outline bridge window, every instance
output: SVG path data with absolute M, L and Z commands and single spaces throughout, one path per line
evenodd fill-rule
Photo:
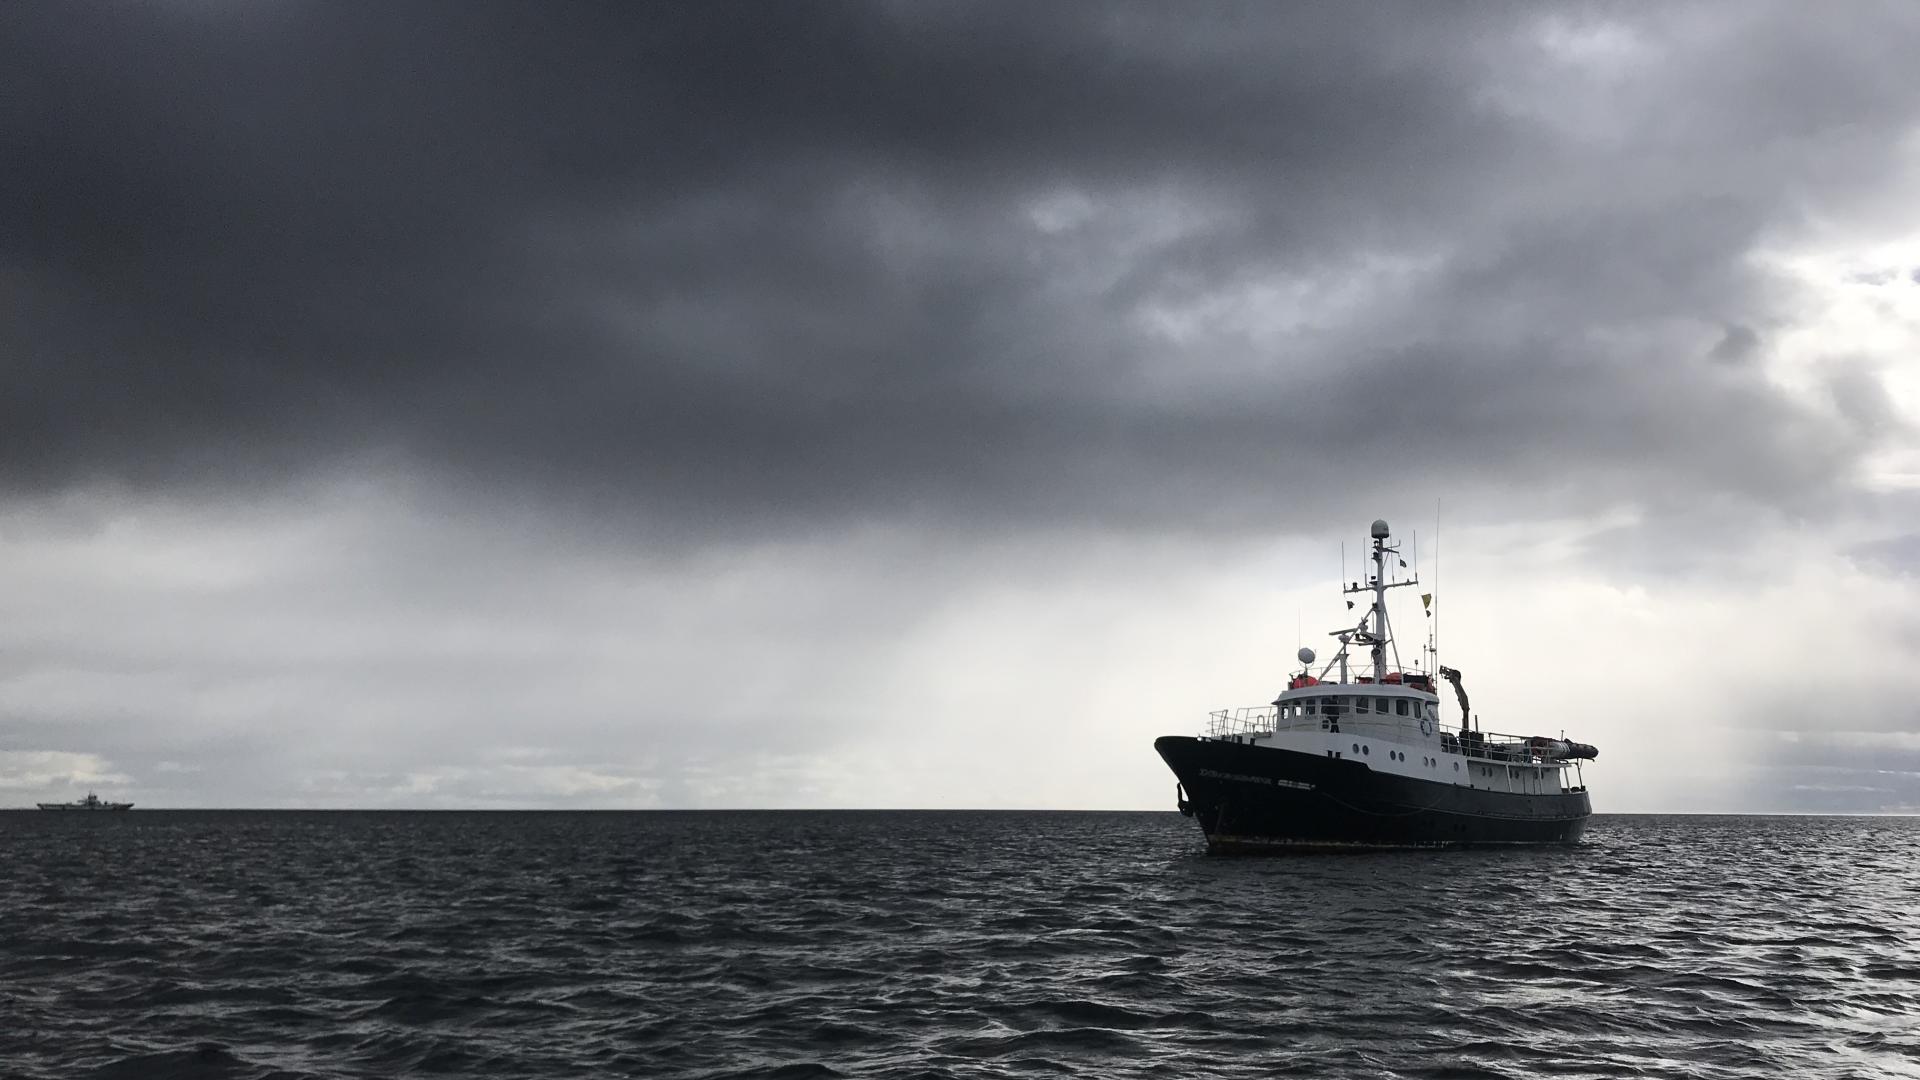
M 1405 716 L 1409 714 L 1408 703 L 1405 699 L 1400 699 L 1396 701 L 1396 713 L 1401 716 Z

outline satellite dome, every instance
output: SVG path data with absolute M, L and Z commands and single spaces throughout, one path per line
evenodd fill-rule
M 1372 523 L 1371 530 L 1371 537 L 1378 539 L 1385 539 L 1390 535 L 1388 523 L 1383 519 L 1377 519 Z
M 1297 657 L 1302 664 L 1310 664 L 1314 662 L 1315 658 L 1315 654 L 1314 650 L 1308 647 L 1303 647 L 1298 650 Z

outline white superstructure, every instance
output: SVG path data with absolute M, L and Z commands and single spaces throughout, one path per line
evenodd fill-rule
M 1206 736 L 1339 759 L 1360 759 L 1373 771 L 1480 790 L 1529 794 L 1555 794 L 1585 790 L 1579 759 L 1594 757 L 1593 748 L 1561 739 L 1483 734 L 1470 714 L 1458 671 L 1438 665 L 1430 636 L 1418 664 L 1401 667 L 1387 610 L 1387 590 L 1419 584 L 1417 573 L 1401 580 L 1390 580 L 1387 557 L 1406 567 L 1384 519 L 1372 522 L 1372 575 L 1364 582 L 1343 583 L 1344 594 L 1372 593 L 1371 604 L 1354 627 L 1333 632 L 1340 649 L 1316 671 L 1314 650 L 1302 648 L 1298 658 L 1302 665 L 1272 704 L 1212 713 Z M 1445 730 L 1435 679 L 1449 679 L 1460 697 L 1462 716 L 1454 731 Z M 1355 645 L 1366 649 L 1368 664 L 1355 665 L 1350 656 Z

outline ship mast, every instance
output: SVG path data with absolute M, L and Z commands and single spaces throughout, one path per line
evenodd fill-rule
M 1398 547 L 1388 545 L 1390 530 L 1386 520 L 1378 519 L 1373 522 L 1370 530 L 1373 546 L 1374 573 L 1365 585 L 1355 581 L 1342 590 L 1350 594 L 1368 590 L 1373 594 L 1372 606 L 1352 637 L 1370 647 L 1373 669 L 1372 676 L 1375 682 L 1384 681 L 1387 674 L 1387 651 L 1391 638 L 1385 594 L 1390 587 L 1417 584 L 1417 575 L 1410 580 L 1389 583 L 1387 576 L 1386 555 L 1398 553 Z M 1342 683 L 1346 681 L 1346 635 L 1341 635 L 1343 646 L 1339 656 Z
M 1386 599 L 1385 541 L 1388 535 L 1388 526 L 1384 520 L 1376 520 L 1372 527 L 1375 569 L 1374 582 L 1374 643 L 1372 649 L 1375 682 L 1383 681 L 1386 675 L 1385 651 L 1388 638 Z

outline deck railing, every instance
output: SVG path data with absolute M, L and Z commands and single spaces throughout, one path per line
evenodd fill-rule
M 1350 660 L 1347 682 L 1338 682 L 1338 669 L 1327 672 L 1324 677 L 1314 676 L 1315 682 L 1303 686 L 1299 684 L 1300 676 L 1296 674 L 1288 679 L 1288 690 L 1327 688 L 1333 690 L 1358 686 L 1405 686 L 1437 693 L 1444 681 L 1436 674 L 1429 671 L 1389 666 L 1382 678 L 1375 679 L 1371 660 Z
M 1217 710 L 1209 714 L 1205 737 L 1216 739 L 1265 735 L 1278 731 L 1333 730 L 1328 723 L 1345 720 L 1346 730 L 1356 733 L 1376 729 L 1383 721 L 1396 728 L 1412 728 L 1409 718 L 1373 713 L 1355 713 L 1342 716 L 1304 715 L 1281 719 L 1275 706 L 1266 705 Z M 1444 751 L 1486 761 L 1558 766 L 1573 764 L 1569 759 L 1543 756 L 1538 750 L 1539 736 L 1523 736 L 1490 732 L 1469 732 L 1464 735 L 1456 728 L 1437 732 Z
M 1257 734 L 1266 734 L 1275 731 L 1277 709 L 1271 705 L 1218 710 L 1211 712 L 1205 734 L 1209 738 L 1219 738 Z M 1295 729 L 1292 724 L 1286 729 Z

